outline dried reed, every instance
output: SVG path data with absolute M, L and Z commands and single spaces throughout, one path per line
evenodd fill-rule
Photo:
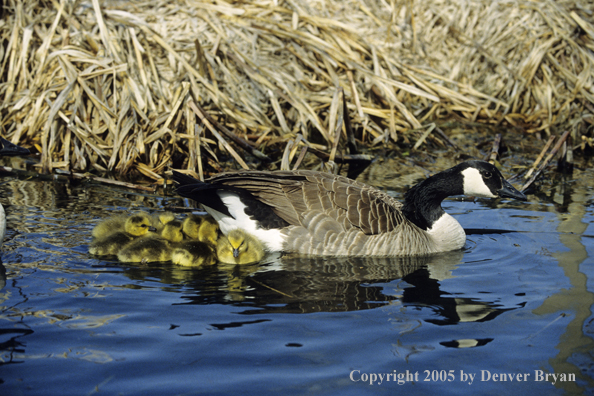
M 0 123 L 4 137 L 41 151 L 43 172 L 54 168 L 111 171 L 122 174 L 136 172 L 158 181 L 170 165 L 202 176 L 207 157 L 215 164 L 221 149 L 230 153 L 243 168 L 253 166 L 238 150 L 246 150 L 264 161 L 267 154 L 277 160 L 285 152 L 283 166 L 287 168 L 299 147 L 308 146 L 299 153 L 322 151 L 332 160 L 349 158 L 335 152 L 341 136 L 339 91 L 348 98 L 347 112 L 358 140 L 365 144 L 416 142 L 415 148 L 436 140 L 447 141 L 438 121 L 448 119 L 512 126 L 527 133 L 542 131 L 550 135 L 560 127 L 571 126 L 574 142 L 585 142 L 579 135 L 594 123 L 594 20 L 590 1 L 483 0 L 468 2 L 445 0 L 376 2 L 368 0 L 259 0 L 236 2 L 196 0 L 176 1 L 61 1 L 5 0 L 0 23 L 0 77 Z

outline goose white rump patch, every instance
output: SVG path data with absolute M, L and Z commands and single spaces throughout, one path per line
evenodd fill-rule
M 266 230 L 258 227 L 256 221 L 251 218 L 245 213 L 246 205 L 242 202 L 237 194 L 230 192 L 222 191 L 218 191 L 219 196 L 227 208 L 232 217 L 223 214 L 208 207 L 204 208 L 218 223 L 222 233 L 226 235 L 232 230 L 237 228 L 242 229 L 260 240 L 266 247 L 267 251 L 282 251 L 285 238 L 278 229 L 274 229 Z
M 463 191 L 464 195 L 480 197 L 495 198 L 498 197 L 492 193 L 489 187 L 485 183 L 482 176 L 478 170 L 474 168 L 470 167 L 461 172 L 463 177 Z

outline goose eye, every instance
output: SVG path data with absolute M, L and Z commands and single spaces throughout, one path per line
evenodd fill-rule
M 484 171 L 483 176 L 483 177 L 488 179 L 492 177 L 492 173 L 488 171 Z

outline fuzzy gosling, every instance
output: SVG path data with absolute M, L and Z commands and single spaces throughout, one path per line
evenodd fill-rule
M 149 217 L 142 214 L 136 214 L 127 218 L 124 222 L 124 231 L 119 231 L 108 233 L 106 229 L 98 233 L 99 237 L 92 241 L 89 248 L 89 253 L 101 256 L 112 255 L 116 255 L 123 247 L 136 238 L 143 236 L 150 232 L 156 230 L 151 225 Z M 94 231 L 92 235 L 96 235 Z
M 196 240 L 188 240 L 177 245 L 173 250 L 171 254 L 171 260 L 173 264 L 190 267 L 209 266 L 214 264 L 218 261 L 213 247 L 207 243 Z
M 114 234 L 117 232 L 125 232 L 125 225 L 127 220 L 131 217 L 130 214 L 123 214 L 110 217 L 102 221 L 93 228 L 92 233 L 93 238 L 99 239 L 103 239 L 110 235 Z M 153 226 L 153 222 L 151 216 L 144 212 L 133 213 L 133 216 L 139 216 L 146 219 L 149 224 Z
M 163 228 L 161 235 L 157 234 L 152 234 L 133 241 L 125 246 L 117 255 L 120 262 L 165 262 L 171 260 L 172 243 L 180 242 L 183 240 L 182 223 L 174 220 L 167 223 Z
M 232 264 L 248 264 L 258 262 L 264 257 L 265 253 L 263 244 L 256 238 L 242 229 L 235 229 L 230 231 L 227 235 L 219 238 L 217 246 L 217 257 L 220 262 Z

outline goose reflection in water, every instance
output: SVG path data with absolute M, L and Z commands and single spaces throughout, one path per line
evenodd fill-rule
M 240 314 L 339 312 L 371 309 L 398 303 L 411 308 L 429 308 L 435 313 L 424 321 L 438 325 L 449 325 L 465 322 L 481 322 L 491 320 L 506 311 L 518 308 L 524 304 L 504 307 L 500 303 L 465 297 L 442 290 L 442 281 L 454 277 L 452 273 L 461 262 L 464 251 L 455 251 L 435 255 L 392 258 L 364 257 L 309 257 L 286 255 L 266 258 L 261 264 L 241 265 L 222 264 L 198 270 L 173 268 L 163 268 L 162 281 L 166 283 L 184 282 L 187 286 L 194 289 L 197 293 L 185 294 L 183 298 L 187 304 L 232 304 L 246 308 Z M 138 279 L 148 276 L 154 277 L 157 269 L 149 267 L 132 267 L 126 270 L 127 276 Z

